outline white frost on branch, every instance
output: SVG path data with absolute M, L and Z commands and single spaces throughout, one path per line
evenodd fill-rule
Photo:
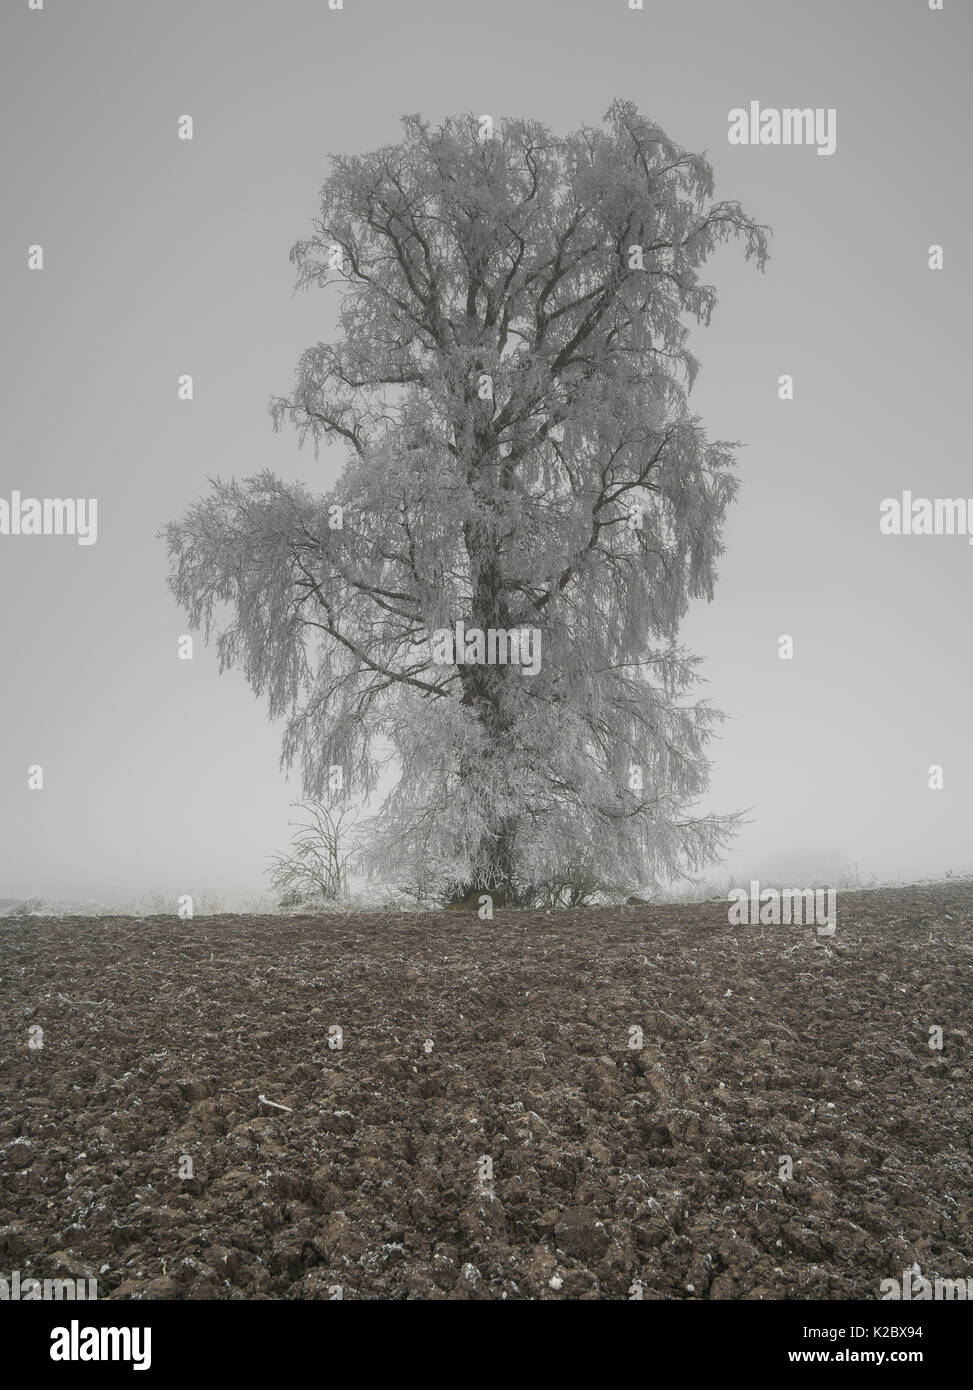
M 766 233 L 734 203 L 713 201 L 713 174 L 705 159 L 681 149 L 630 104 L 616 101 L 601 128 L 558 137 L 535 121 L 505 121 L 502 141 L 477 141 L 477 117 L 456 117 L 435 128 L 409 116 L 400 145 L 335 161 L 312 237 L 292 250 L 301 287 L 335 284 L 341 291 L 339 337 L 302 354 L 293 393 L 270 404 L 276 427 L 289 420 L 303 439 L 347 449 L 345 468 L 332 492 L 320 496 L 264 472 L 243 481 L 213 480 L 210 494 L 167 528 L 174 592 L 194 626 L 216 640 L 222 667 L 238 666 L 284 728 L 282 762 L 299 768 L 307 797 L 319 800 L 335 763 L 357 798 L 371 798 L 388 766 L 397 779 L 368 825 L 360 865 L 388 883 L 421 883 L 423 893 L 511 885 L 525 891 L 573 872 L 632 890 L 704 868 L 726 844 L 735 820 L 697 811 L 711 768 L 705 751 L 722 715 L 694 696 L 699 661 L 679 646 L 678 630 L 692 598 L 712 598 L 725 513 L 737 490 L 731 444 L 711 441 L 687 401 L 698 364 L 689 349 L 687 320 L 708 321 L 716 299 L 699 270 L 718 244 L 736 237 L 761 267 L 766 257 Z M 460 620 L 470 629 L 541 629 L 544 662 L 530 681 L 511 666 L 436 665 L 429 635 Z

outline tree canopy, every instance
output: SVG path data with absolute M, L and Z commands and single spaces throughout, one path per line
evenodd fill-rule
M 291 422 L 301 441 L 342 446 L 347 456 L 339 481 L 328 493 L 285 484 L 266 471 L 243 481 L 214 481 L 209 494 L 168 527 L 172 589 L 194 625 L 217 639 L 222 666 L 238 665 L 284 726 L 283 764 L 300 767 L 306 796 L 320 797 L 337 767 L 345 794 L 372 797 L 392 772 L 362 847 L 368 868 L 392 882 L 404 877 L 448 894 L 479 887 L 524 893 L 571 862 L 597 866 L 600 881 L 642 887 L 656 874 L 695 870 L 719 854 L 733 820 L 696 811 L 711 769 L 705 748 L 720 714 L 693 695 L 698 662 L 677 640 L 691 598 L 712 598 L 726 510 L 737 490 L 732 444 L 711 440 L 687 403 L 698 364 L 689 347 L 689 322 L 708 323 L 716 296 L 699 272 L 716 245 L 734 238 L 761 268 L 767 256 L 766 232 L 734 202 L 717 201 L 707 159 L 681 149 L 628 102 L 614 102 L 601 126 L 558 137 L 537 121 L 458 116 L 434 127 L 415 115 L 404 118 L 402 141 L 367 154 L 335 157 L 311 236 L 292 249 L 299 285 L 339 288 L 338 335 L 303 352 L 291 394 L 271 400 L 275 428 Z M 436 659 L 433 637 L 460 624 L 475 632 L 538 634 L 535 673 L 514 661 Z

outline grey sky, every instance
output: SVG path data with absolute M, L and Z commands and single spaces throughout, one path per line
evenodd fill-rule
M 3 306 L 0 495 L 98 498 L 98 543 L 84 547 L 69 537 L 0 536 L 3 719 L 0 723 L 0 896 L 260 891 L 266 854 L 285 845 L 289 802 L 299 791 L 278 773 L 279 734 L 237 673 L 217 678 L 213 655 L 198 643 L 194 662 L 176 659 L 184 620 L 167 592 L 159 528 L 206 490 L 206 477 L 272 470 L 328 487 L 341 460 L 299 452 L 293 433 L 272 434 L 266 400 L 288 391 L 301 349 L 331 332 L 334 296 L 293 296 L 289 246 L 308 231 L 331 154 L 397 141 L 402 113 L 534 116 L 561 131 L 599 121 L 614 96 L 630 98 L 684 147 L 708 151 L 723 195 L 774 228 L 771 265 L 762 277 L 732 248 L 710 263 L 721 297 L 712 327 L 694 334 L 702 369 L 693 400 L 713 436 L 740 440 L 741 497 L 731 516 L 716 602 L 695 607 L 683 636 L 705 658 L 706 694 L 727 713 L 710 800 L 716 809 L 754 808 L 727 869 L 741 877 L 836 854 L 884 877 L 973 869 L 970 692 L 973 669 L 966 633 L 973 555 L 965 536 L 880 536 L 879 501 L 888 496 L 973 497 L 966 418 L 970 284 L 967 71 L 973 19 L 957 0 L 933 14 L 924 0 L 681 0 L 630 13 L 625 0 L 347 0 L 339 13 L 317 0 L 47 0 L 41 13 L 9 0 L 0 19 L 4 201 L 0 253 Z M 763 106 L 837 109 L 837 151 L 729 145 L 727 112 L 757 99 Z M 176 400 L 179 374 L 193 373 L 196 400 Z M 27 246 L 44 245 L 44 271 L 27 271 Z M 27 766 L 43 764 L 45 790 L 28 791 Z M 945 270 L 927 269 L 929 244 L 944 244 Z M 777 400 L 780 374 L 794 374 L 795 400 Z M 192 143 L 175 138 L 182 113 L 196 122 Z M 780 635 L 794 636 L 795 660 L 778 660 Z M 944 790 L 927 789 L 932 763 L 944 765 Z

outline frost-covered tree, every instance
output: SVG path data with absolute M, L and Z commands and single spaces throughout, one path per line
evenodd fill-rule
M 415 115 L 405 119 L 402 143 L 334 161 L 311 237 L 292 248 L 300 286 L 339 287 L 338 335 L 302 354 L 292 395 L 270 402 L 276 428 L 290 420 L 303 440 L 342 446 L 348 456 L 336 487 L 321 495 L 266 474 L 212 485 L 212 493 L 167 528 L 174 591 L 194 626 L 217 638 L 222 667 L 238 665 L 286 725 L 282 762 L 300 767 L 306 796 L 317 798 L 337 765 L 346 791 L 369 797 L 395 777 L 370 823 L 365 862 L 384 879 L 418 878 L 460 896 L 473 888 L 516 890 L 556 878 L 566 864 L 595 865 L 602 881 L 640 888 L 656 874 L 696 870 L 720 854 L 733 820 L 696 812 L 711 767 L 704 751 L 719 714 L 693 695 L 697 661 L 678 644 L 678 627 L 692 597 L 712 597 L 725 512 L 736 490 L 731 444 L 710 441 L 686 401 L 698 366 L 688 347 L 688 321 L 708 322 L 716 298 L 699 270 L 717 244 L 736 237 L 760 267 L 766 258 L 766 233 L 733 202 L 713 202 L 713 172 L 704 158 L 682 150 L 629 103 L 615 102 L 600 127 L 558 137 L 536 121 L 454 117 L 435 129 Z M 490 634 L 525 634 L 518 647 L 483 647 Z M 466 631 L 451 653 L 442 632 Z

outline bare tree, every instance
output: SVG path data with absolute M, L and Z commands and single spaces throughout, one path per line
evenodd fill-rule
M 334 807 L 319 802 L 294 803 L 305 812 L 306 820 L 289 823 L 297 826 L 289 854 L 273 856 L 270 872 L 271 884 L 278 896 L 281 907 L 286 909 L 338 902 L 348 891 L 347 862 L 350 853 L 346 850 L 349 810 L 344 806 Z

